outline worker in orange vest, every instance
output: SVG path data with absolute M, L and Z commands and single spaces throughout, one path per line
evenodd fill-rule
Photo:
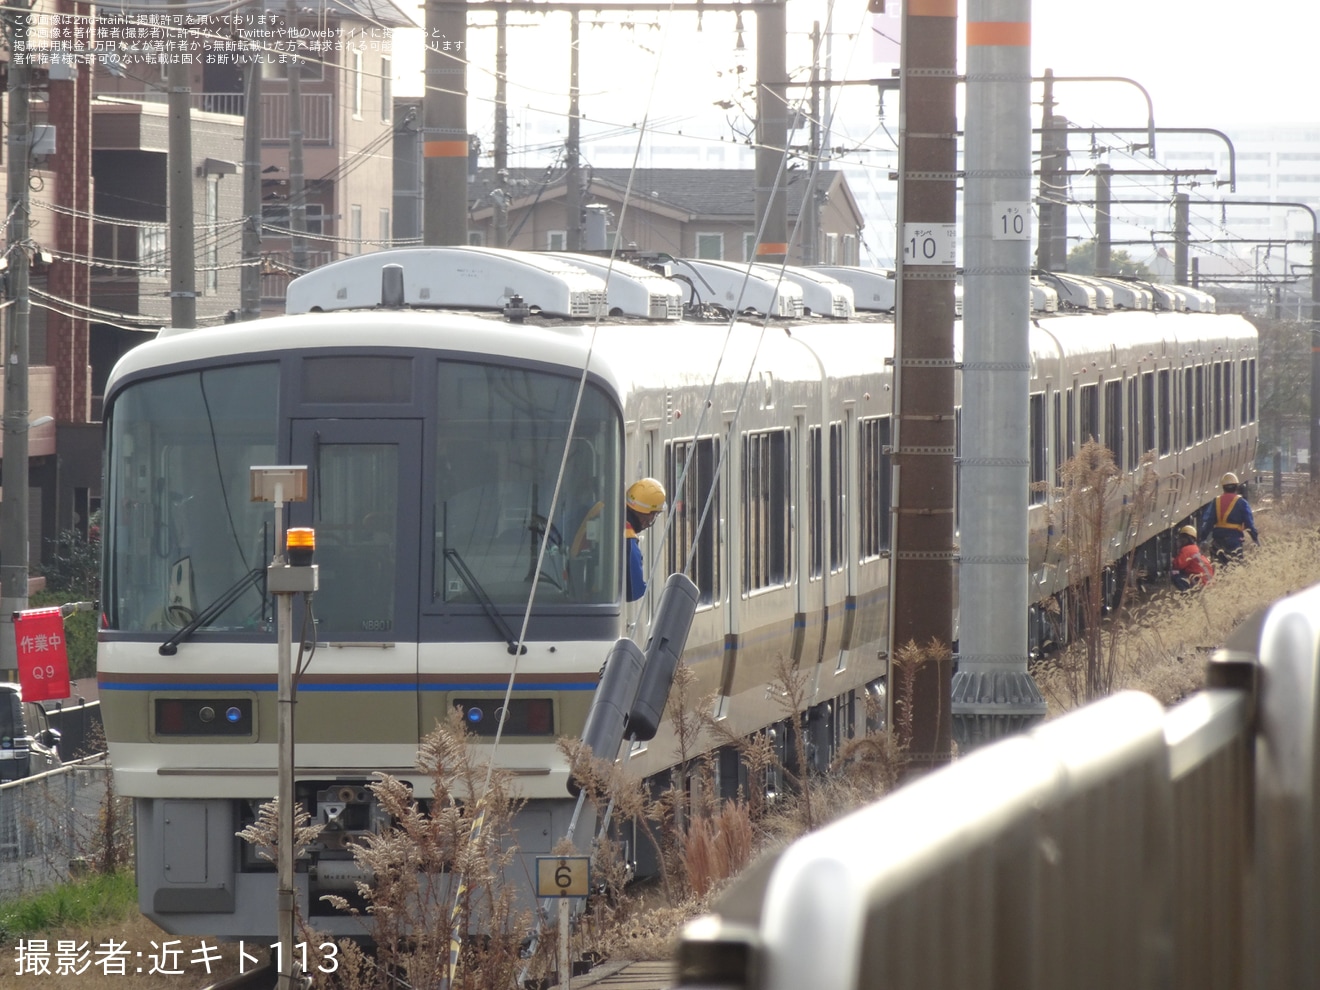
M 1172 579 L 1174 586 L 1183 592 L 1208 585 L 1214 574 L 1214 565 L 1202 555 L 1198 543 L 1198 533 L 1196 527 L 1189 524 L 1179 528 L 1177 539 L 1179 543 L 1179 548 L 1172 561 Z
M 1244 544 L 1244 533 L 1250 534 L 1254 544 L 1260 545 L 1251 507 L 1245 498 L 1238 492 L 1239 480 L 1235 473 L 1227 472 L 1221 479 L 1222 494 L 1216 497 L 1205 509 L 1200 520 L 1199 535 L 1202 540 L 1209 538 L 1213 544 L 1213 555 L 1220 563 L 1241 558 Z

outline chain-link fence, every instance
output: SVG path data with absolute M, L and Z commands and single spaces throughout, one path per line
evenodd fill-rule
M 57 885 L 85 868 L 104 869 L 126 864 L 132 851 L 132 801 L 114 795 L 110 768 L 102 754 L 52 771 L 0 785 L 0 893 L 7 897 L 39 891 Z

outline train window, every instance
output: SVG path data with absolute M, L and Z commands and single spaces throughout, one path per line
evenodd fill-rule
M 1172 417 L 1173 409 L 1171 390 L 1171 372 L 1166 369 L 1158 372 L 1158 424 L 1159 436 L 1158 447 L 1160 455 L 1169 454 L 1171 450 L 1173 423 Z
M 1245 426 L 1248 422 L 1248 363 L 1245 359 L 1240 362 L 1240 424 Z
M 821 428 L 813 425 L 808 432 L 807 474 L 808 490 L 807 505 L 808 543 L 808 576 L 817 579 L 822 572 L 824 501 L 822 495 L 822 469 Z
M 301 365 L 302 401 L 309 403 L 334 403 L 349 404 L 372 403 L 396 404 L 411 403 L 413 396 L 413 360 L 409 357 L 392 357 L 372 355 L 351 355 L 353 356 L 305 357 Z
M 1184 393 L 1183 397 L 1185 433 L 1184 449 L 1192 447 L 1196 439 L 1194 371 L 1191 367 L 1184 371 Z
M 1051 453 L 1053 465 L 1051 475 L 1056 486 L 1061 484 L 1059 471 L 1061 466 L 1061 453 L 1063 449 L 1062 434 L 1062 413 L 1061 404 L 1062 394 L 1056 389 L 1053 393 L 1053 440 Z
M 578 378 L 504 366 L 442 362 L 438 373 L 435 485 L 434 600 L 476 605 L 484 596 L 497 604 L 525 605 L 534 577 L 538 583 L 537 604 L 617 602 L 621 590 L 622 508 L 618 493 L 623 490 L 619 412 L 601 390 L 589 385 L 582 394 L 558 500 L 552 505 L 578 391 Z
M 1142 440 L 1141 449 L 1143 453 L 1153 450 L 1157 444 L 1155 385 L 1155 372 L 1144 372 L 1141 378 L 1141 432 Z
M 1029 397 L 1029 433 L 1030 457 L 1029 500 L 1031 504 L 1038 504 L 1045 501 L 1046 465 L 1046 414 L 1045 395 L 1041 393 L 1032 393 Z
M 890 516 L 892 460 L 885 450 L 890 442 L 890 417 L 862 419 L 859 423 L 860 552 L 862 559 L 878 557 L 882 551 L 890 548 Z
M 1199 442 L 1205 438 L 1205 426 L 1207 420 L 1205 378 L 1205 369 L 1204 365 L 1198 365 L 1195 369 L 1194 387 L 1196 392 L 1194 397 L 1195 405 L 1194 417 L 1195 425 L 1195 439 Z
M 278 368 L 273 362 L 188 372 L 129 385 L 115 400 L 108 416 L 105 552 L 108 565 L 103 609 L 109 629 L 139 632 L 176 629 L 266 565 L 273 551 L 271 506 L 247 501 L 250 466 L 276 463 Z M 263 629 L 273 614 L 256 580 L 250 582 L 202 629 Z
M 1077 435 L 1076 409 L 1074 399 L 1074 388 L 1069 387 L 1066 391 L 1066 415 L 1067 425 L 1066 448 L 1066 459 L 1070 460 L 1075 456 Z
M 1222 362 L 1215 362 L 1212 367 L 1212 406 L 1213 434 L 1223 433 L 1223 366 Z
M 1111 453 L 1116 466 L 1121 468 L 1123 464 L 1123 453 L 1122 380 L 1107 382 L 1105 386 L 1104 431 L 1104 443 Z
M 845 435 L 842 423 L 831 423 L 830 427 L 829 442 L 830 509 L 829 522 L 830 550 L 830 566 L 832 573 L 843 567 L 846 548 L 846 501 L 845 497 L 846 463 Z
M 701 605 L 718 601 L 720 590 L 720 519 L 722 511 L 718 473 L 719 455 L 718 441 L 713 437 L 671 442 L 667 450 L 666 489 L 670 494 L 672 524 L 669 531 L 668 559 L 670 571 L 686 573 L 697 586 Z
M 1140 420 L 1137 400 L 1138 386 L 1137 378 L 1133 377 L 1127 380 L 1126 394 L 1127 412 L 1127 428 L 1126 439 L 1127 465 L 1129 469 L 1134 469 L 1137 465 L 1142 447 L 1142 443 L 1139 433 Z
M 1223 419 L 1223 428 L 1227 431 L 1232 430 L 1234 425 L 1234 408 L 1233 382 L 1234 376 L 1231 360 L 1223 365 L 1223 384 L 1224 388 Z
M 1256 375 L 1257 369 L 1257 362 L 1254 358 L 1249 361 L 1249 376 L 1248 374 L 1250 400 L 1249 405 L 1249 421 L 1254 422 L 1257 418 L 1257 379 Z
M 745 435 L 743 441 L 742 489 L 742 520 L 743 590 L 748 592 L 785 584 L 789 580 L 791 562 L 789 518 L 791 471 L 787 429 Z
M 1079 407 L 1079 432 L 1078 439 L 1080 445 L 1090 440 L 1099 438 L 1098 425 L 1099 416 L 1098 399 L 1098 386 L 1093 384 L 1082 386 L 1079 391 L 1078 401 Z M 1072 451 L 1070 446 L 1070 456 Z

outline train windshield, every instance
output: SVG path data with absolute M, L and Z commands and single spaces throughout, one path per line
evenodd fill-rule
M 449 363 L 439 369 L 436 469 L 435 602 L 478 603 L 484 598 L 497 605 L 525 605 L 535 578 L 537 604 L 616 602 L 619 595 L 619 555 L 622 548 L 620 414 L 599 389 L 586 387 L 572 432 L 559 500 L 551 506 L 578 390 L 578 379 L 507 366 Z
M 104 610 L 110 629 L 140 632 L 178 630 L 271 558 L 273 517 L 269 504 L 249 502 L 249 467 L 277 463 L 277 413 L 278 369 L 275 363 L 203 370 L 140 383 L 128 388 L 115 403 L 109 432 L 105 540 L 106 565 Z M 248 581 L 234 600 L 206 623 L 208 629 L 265 631 L 271 628 L 272 614 L 260 581 Z

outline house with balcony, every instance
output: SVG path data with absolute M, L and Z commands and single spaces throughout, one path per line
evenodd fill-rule
M 391 244 L 393 136 L 393 30 L 417 25 L 388 0 L 332 0 L 290 24 L 284 11 L 194 19 L 198 56 L 189 76 L 196 122 L 197 114 L 227 117 L 239 124 L 239 134 L 228 151 L 210 156 L 239 166 L 232 186 L 241 187 L 248 64 L 255 58 L 260 66 L 262 190 L 262 305 L 270 313 L 282 311 L 285 286 L 301 270 L 295 262 L 290 221 L 290 73 L 296 71 L 300 99 L 306 233 L 302 269 Z M 164 104 L 168 98 L 166 66 L 136 65 L 134 72 L 97 71 L 98 98 Z M 164 9 L 163 5 L 136 0 L 135 10 Z M 241 219 L 241 197 L 229 219 Z

